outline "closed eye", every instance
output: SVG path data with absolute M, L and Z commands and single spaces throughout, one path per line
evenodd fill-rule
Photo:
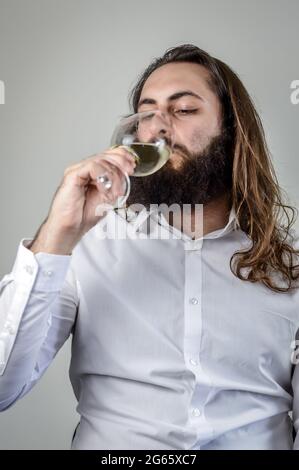
M 175 111 L 176 113 L 185 114 L 193 114 L 198 111 L 196 110 L 198 109 L 183 109 Z

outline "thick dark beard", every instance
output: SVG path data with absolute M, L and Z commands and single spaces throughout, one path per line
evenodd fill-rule
M 140 204 L 149 209 L 151 204 L 165 204 L 169 206 L 176 203 L 182 207 L 185 204 L 206 204 L 220 197 L 226 193 L 231 191 L 232 181 L 232 139 L 226 132 L 222 132 L 219 136 L 214 137 L 203 151 L 197 154 L 192 154 L 186 155 L 184 160 L 178 169 L 173 168 L 169 161 L 157 172 L 146 177 L 131 177 L 131 190 L 130 195 L 127 201 L 127 206 L 134 204 Z

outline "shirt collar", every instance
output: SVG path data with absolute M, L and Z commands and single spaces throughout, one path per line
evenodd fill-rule
M 177 233 L 179 237 L 187 241 L 195 241 L 188 235 L 182 232 L 168 223 L 162 213 L 158 211 L 156 207 L 149 209 L 144 208 L 141 210 L 136 212 L 132 210 L 131 211 L 130 207 L 126 208 L 118 209 L 118 214 L 127 221 L 130 225 L 134 232 L 140 232 L 144 231 L 147 224 L 145 223 L 150 216 L 155 222 L 162 226 L 173 233 Z M 196 240 L 218 238 L 223 236 L 233 230 L 237 230 L 240 226 L 238 220 L 234 207 L 231 207 L 228 221 L 226 225 L 222 228 L 216 230 L 205 235 Z

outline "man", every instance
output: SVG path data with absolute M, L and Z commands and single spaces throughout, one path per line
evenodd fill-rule
M 159 110 L 171 118 L 175 132 L 172 157 L 159 172 L 145 178 L 133 178 L 128 210 L 96 215 L 96 207 L 107 199 L 107 191 L 95 184 L 98 174 L 109 171 L 113 182 L 109 197 L 113 201 L 122 194 L 121 171 L 133 174 L 135 164 L 132 157 L 123 147 L 108 150 L 69 167 L 53 200 L 48 216 L 32 240 L 22 240 L 12 272 L 2 279 L 0 338 L 1 351 L 0 406 L 3 411 L 29 391 L 42 375 L 66 339 L 72 334 L 72 353 L 70 376 L 81 416 L 72 445 L 72 449 L 286 449 L 299 448 L 299 438 L 292 439 L 299 427 L 298 372 L 291 354 L 299 323 L 298 265 L 290 218 L 285 226 L 280 222 L 280 213 L 293 209 L 283 204 L 265 141 L 262 125 L 248 94 L 236 74 L 224 63 L 192 45 L 184 45 L 169 50 L 147 68 L 131 94 L 133 111 Z M 195 219 L 197 204 L 203 204 L 203 232 L 186 230 L 175 212 L 171 217 L 151 208 L 152 204 L 190 206 L 189 218 Z M 124 240 L 111 237 L 100 238 L 98 230 L 105 222 L 108 236 L 116 222 L 128 235 Z M 156 121 L 156 137 L 167 136 L 167 125 Z M 169 237 L 146 237 L 158 229 Z M 129 210 L 133 203 L 143 204 L 144 210 Z M 293 410 L 293 422 L 288 414 Z

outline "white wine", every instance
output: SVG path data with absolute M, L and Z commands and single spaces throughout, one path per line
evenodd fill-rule
M 130 152 L 135 156 L 136 165 L 133 176 L 140 177 L 151 175 L 157 171 L 166 163 L 170 156 L 170 149 L 165 145 L 158 145 L 155 143 L 133 143 L 127 147 Z

